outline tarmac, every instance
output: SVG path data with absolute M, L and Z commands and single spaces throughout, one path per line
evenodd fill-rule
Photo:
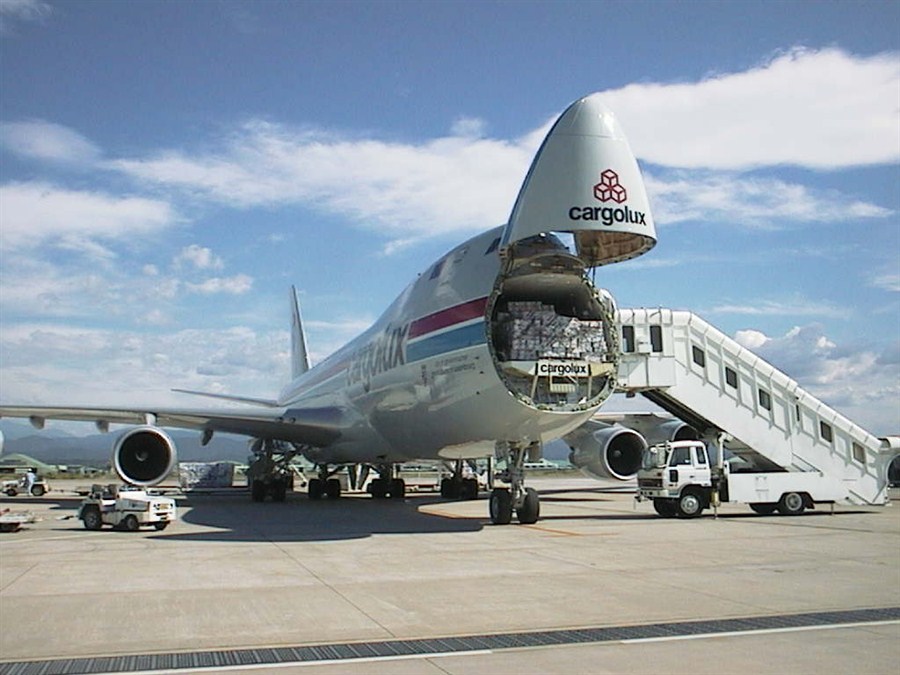
M 233 672 L 465 675 L 480 673 L 897 673 L 900 668 L 900 515 L 896 490 L 892 506 L 881 508 L 823 507 L 796 517 L 754 515 L 746 506 L 729 505 L 695 520 L 658 518 L 648 503 L 636 505 L 627 488 L 580 478 L 544 477 L 528 481 L 541 493 L 541 520 L 533 525 L 492 526 L 486 497 L 471 502 L 447 501 L 432 493 L 412 493 L 402 502 L 352 494 L 336 501 L 310 502 L 302 492 L 289 494 L 286 503 L 253 503 L 245 493 L 179 496 L 179 520 L 163 532 L 88 531 L 73 517 L 80 499 L 69 486 L 55 484 L 48 496 L 0 498 L 2 507 L 31 510 L 43 519 L 15 533 L 0 534 L 0 674 L 72 672 Z

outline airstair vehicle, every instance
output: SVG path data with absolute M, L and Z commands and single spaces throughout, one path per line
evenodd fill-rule
M 888 503 L 888 465 L 900 449 L 900 439 L 875 437 L 801 388 L 799 384 L 692 312 L 661 309 L 619 309 L 618 314 L 622 338 L 618 390 L 629 395 L 640 394 L 695 428 L 704 441 L 723 447 L 745 463 L 745 470 L 760 473 L 773 472 L 816 473 L 829 482 L 836 502 L 860 505 Z

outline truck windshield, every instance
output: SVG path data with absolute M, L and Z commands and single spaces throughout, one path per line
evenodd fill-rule
M 646 470 L 662 467 L 666 465 L 665 447 L 655 447 L 650 447 L 645 450 L 642 457 L 642 468 Z

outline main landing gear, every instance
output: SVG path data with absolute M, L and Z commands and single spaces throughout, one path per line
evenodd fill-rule
M 317 477 L 309 480 L 308 487 L 308 497 L 312 500 L 321 500 L 323 496 L 332 499 L 336 499 L 340 498 L 342 490 L 340 480 L 333 476 L 343 467 L 338 467 L 332 470 L 327 464 L 320 464 L 316 466 L 317 473 Z
M 471 476 L 464 477 L 464 471 L 466 467 L 473 468 L 461 460 L 456 460 L 453 471 L 452 476 L 443 478 L 440 483 L 440 493 L 442 497 L 451 499 L 474 500 L 478 498 L 478 479 Z
M 379 477 L 370 481 L 367 489 L 374 499 L 404 499 L 406 487 L 403 479 L 395 475 L 395 467 L 391 464 L 386 464 L 377 466 Z
M 533 446 L 527 448 L 517 447 L 508 447 L 506 455 L 507 469 L 503 478 L 509 483 L 510 487 L 496 487 L 491 491 L 489 511 L 492 522 L 497 525 L 510 524 L 514 510 L 520 524 L 533 524 L 539 519 L 540 511 L 540 503 L 539 496 L 536 490 L 524 487 L 524 462 Z

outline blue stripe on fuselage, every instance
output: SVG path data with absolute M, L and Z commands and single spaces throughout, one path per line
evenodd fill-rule
M 486 338 L 483 320 L 464 326 L 429 337 L 407 345 L 406 354 L 408 363 L 410 363 L 465 348 L 486 343 Z

